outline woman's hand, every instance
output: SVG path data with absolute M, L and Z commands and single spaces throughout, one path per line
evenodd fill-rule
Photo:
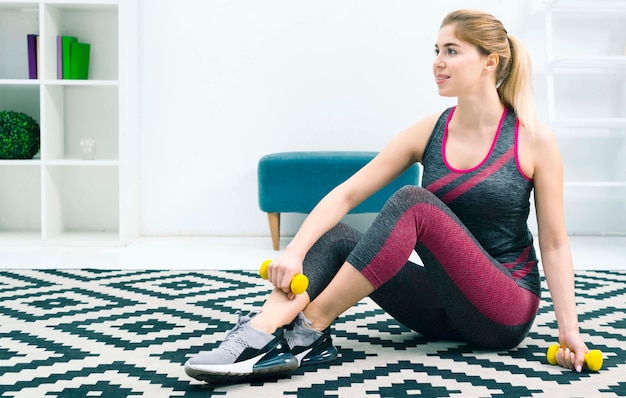
M 560 366 L 574 370 L 578 372 L 582 371 L 585 358 L 585 354 L 589 351 L 578 332 L 570 333 L 566 335 L 562 335 L 559 339 L 561 349 L 557 352 L 556 357 L 557 362 Z
M 303 268 L 302 264 L 303 258 L 288 247 L 278 259 L 272 261 L 268 267 L 268 279 L 275 287 L 280 289 L 285 292 L 290 300 L 294 298 L 295 294 L 291 292 L 290 285 L 292 280 L 295 275 L 302 273 Z

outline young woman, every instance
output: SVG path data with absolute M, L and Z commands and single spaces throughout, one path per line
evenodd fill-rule
M 540 304 L 540 283 L 537 260 L 527 222 L 533 188 L 543 268 L 554 304 L 561 348 L 556 359 L 561 366 L 581 372 L 587 348 L 579 332 L 574 293 L 573 268 L 564 220 L 562 197 L 562 163 L 554 134 L 536 119 L 531 88 L 531 64 L 523 43 L 508 34 L 500 21 L 485 12 L 461 9 L 445 16 L 438 35 L 433 66 L 434 79 L 440 95 L 458 98 L 457 106 L 423 119 L 398 134 L 373 161 L 327 195 L 308 216 L 280 258 L 270 264 L 268 274 L 275 288 L 258 314 L 242 316 L 219 347 L 191 358 L 184 366 L 187 374 L 200 380 L 244 380 L 254 376 L 280 376 L 301 365 L 310 365 L 332 360 L 338 355 L 330 337 L 330 325 L 338 316 L 367 295 L 402 324 L 426 336 L 443 339 L 460 339 L 484 348 L 509 350 L 526 338 Z M 392 196 L 364 235 L 339 221 L 346 213 L 403 172 L 414 161 L 423 164 L 423 187 L 407 186 Z M 288 291 L 292 276 L 304 272 L 311 282 L 305 294 L 295 296 Z M 413 250 L 419 254 L 424 266 L 407 262 Z

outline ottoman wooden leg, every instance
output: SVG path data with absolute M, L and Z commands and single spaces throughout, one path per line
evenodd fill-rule
M 267 213 L 270 229 L 273 246 L 274 250 L 279 250 L 280 236 L 280 213 Z

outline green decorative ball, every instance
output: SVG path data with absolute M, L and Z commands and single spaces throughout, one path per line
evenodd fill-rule
M 38 123 L 31 117 L 23 113 L 11 111 L 2 111 L 0 114 L 0 159 L 32 159 L 35 154 L 39 151 L 40 145 L 40 129 Z

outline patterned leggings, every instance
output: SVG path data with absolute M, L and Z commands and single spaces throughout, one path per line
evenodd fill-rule
M 328 285 L 339 269 L 346 261 L 360 271 L 376 289 L 370 296 L 380 307 L 405 326 L 430 338 L 464 340 L 484 348 L 505 349 L 517 346 L 526 336 L 536 315 L 540 300 L 537 295 L 518 285 L 510 272 L 487 253 L 449 208 L 434 195 L 423 188 L 410 186 L 403 188 L 391 197 L 367 232 L 363 234 L 342 223 L 330 230 L 311 248 L 303 263 L 304 273 L 309 276 L 310 284 L 307 291 L 312 301 Z M 414 248 L 425 265 L 418 265 L 407 261 Z

